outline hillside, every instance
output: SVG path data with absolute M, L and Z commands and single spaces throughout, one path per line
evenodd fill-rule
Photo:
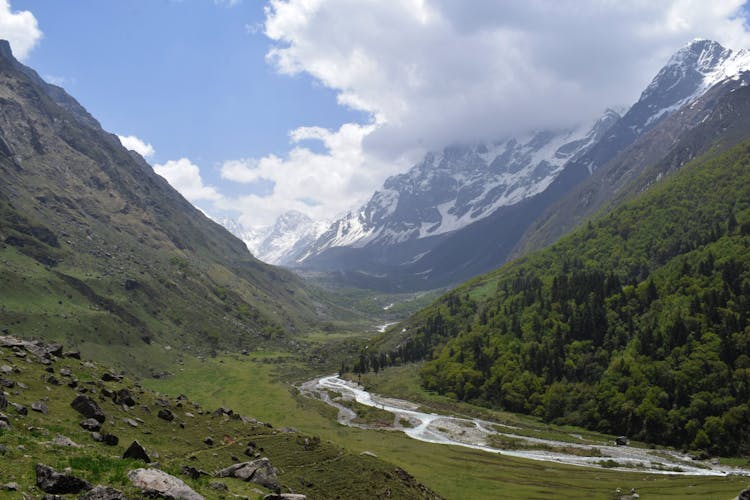
M 748 418 L 750 298 L 750 143 L 745 142 L 721 154 L 712 151 L 665 178 L 638 197 L 568 235 L 553 246 L 465 284 L 379 339 L 380 355 L 363 354 L 354 368 L 360 371 L 402 361 L 428 358 L 420 374 L 424 386 L 455 398 L 541 416 L 547 421 L 574 424 L 649 441 L 719 453 L 747 453 L 750 449 Z
M 357 498 L 439 498 L 403 470 L 372 456 L 355 455 L 334 444 L 289 428 L 276 429 L 273 425 L 238 413 L 229 408 L 206 408 L 182 395 L 163 395 L 143 388 L 139 383 L 112 372 L 104 366 L 80 359 L 79 352 L 63 351 L 63 346 L 27 341 L 8 336 L 0 336 L 0 380 L 5 391 L 0 391 L 0 453 L 2 464 L 2 495 L 40 497 L 45 494 L 89 494 L 81 498 L 141 498 L 155 496 L 133 479 L 134 471 L 146 469 L 153 473 L 163 471 L 182 482 L 182 493 L 162 494 L 168 498 L 224 498 L 233 496 L 259 498 L 281 492 L 299 494 L 298 499 Z M 40 482 L 39 464 L 51 467 L 62 475 Z M 95 496 L 91 488 L 98 485 L 120 490 L 120 497 L 110 490 L 106 496 Z M 241 464 L 253 474 L 230 473 Z
M 35 336 L 62 341 L 92 355 L 105 356 L 132 370 L 163 370 L 168 364 L 171 347 L 205 353 L 220 348 L 248 349 L 263 341 L 282 340 L 325 316 L 329 306 L 317 302 L 298 278 L 286 271 L 259 262 L 247 250 L 244 244 L 187 202 L 138 155 L 123 148 L 117 137 L 104 131 L 86 111 L 60 88 L 48 84 L 13 58 L 7 42 L 0 42 L 0 215 L 0 329 L 6 333 Z

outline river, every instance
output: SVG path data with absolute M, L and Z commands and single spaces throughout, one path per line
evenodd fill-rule
M 307 396 L 317 398 L 339 409 L 338 420 L 341 424 L 363 428 L 376 428 L 352 421 L 357 417 L 356 412 L 338 402 L 342 399 L 354 400 L 363 405 L 379 408 L 394 414 L 393 424 L 386 429 L 404 433 L 411 438 L 430 443 L 459 446 L 516 457 L 590 467 L 605 467 L 610 470 L 667 474 L 724 476 L 729 474 L 750 475 L 749 470 L 730 467 L 707 461 L 694 461 L 687 455 L 665 448 L 649 449 L 615 445 L 607 442 L 587 440 L 576 434 L 568 435 L 573 442 L 553 440 L 527 436 L 529 430 L 480 419 L 462 418 L 419 411 L 419 405 L 408 401 L 384 397 L 369 392 L 357 384 L 332 375 L 311 380 L 300 385 L 299 390 Z M 513 449 L 492 446 L 493 442 L 513 442 Z M 330 391 L 338 395 L 331 398 Z

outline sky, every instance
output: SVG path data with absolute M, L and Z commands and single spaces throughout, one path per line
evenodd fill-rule
M 48 81 L 64 87 L 128 148 L 135 150 L 191 202 L 213 217 L 232 217 L 248 227 L 270 225 L 285 211 L 298 210 L 317 220 L 327 220 L 366 201 L 388 176 L 404 171 L 427 151 L 460 142 L 492 141 L 538 129 L 566 129 L 593 121 L 608 107 L 631 105 L 671 54 L 695 38 L 711 38 L 732 49 L 750 48 L 747 7 L 743 0 L 469 0 L 67 0 L 0 0 L 0 37 L 8 39 L 16 56 Z

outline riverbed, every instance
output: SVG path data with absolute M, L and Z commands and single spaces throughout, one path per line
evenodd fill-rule
M 617 446 L 613 443 L 587 440 L 578 435 L 571 435 L 573 442 L 538 438 L 523 435 L 523 429 L 481 419 L 464 418 L 420 411 L 420 406 L 412 402 L 372 394 L 356 383 L 332 375 L 314 379 L 299 385 L 300 391 L 307 396 L 317 398 L 338 409 L 338 421 L 343 425 L 365 428 L 376 428 L 353 421 L 358 416 L 353 409 L 341 404 L 341 400 L 353 400 L 360 404 L 381 409 L 394 414 L 393 424 L 386 427 L 380 426 L 376 427 L 402 433 L 414 439 L 436 444 L 459 446 L 516 457 L 581 466 L 605 468 L 612 470 L 666 474 L 722 476 L 732 474 L 750 476 L 750 470 L 726 466 L 708 461 L 694 461 L 688 456 L 673 450 L 661 448 L 640 448 L 628 446 Z M 511 443 L 513 446 L 503 446 L 496 443 Z

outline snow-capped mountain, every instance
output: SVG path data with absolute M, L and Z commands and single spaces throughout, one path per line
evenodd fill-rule
M 542 131 L 489 144 L 480 144 L 469 146 L 451 146 L 438 153 L 428 153 L 423 160 L 405 173 L 388 178 L 380 191 L 375 192 L 367 204 L 335 221 L 308 252 L 311 256 L 332 247 L 347 246 L 358 248 L 367 245 L 391 245 L 410 240 L 439 235 L 457 230 L 492 214 L 500 207 L 511 205 L 545 190 L 568 161 L 579 156 L 599 140 L 620 117 L 614 110 L 609 110 L 592 125 L 559 132 Z
M 302 252 L 316 240 L 329 225 L 324 222 L 316 222 L 307 216 L 297 211 L 289 211 L 278 217 L 274 225 L 257 228 L 246 228 L 239 221 L 229 218 L 219 219 L 219 223 L 244 242 L 253 255 L 266 263 L 282 265 L 296 260 Z
M 556 132 L 545 131 L 504 139 L 492 144 L 449 147 L 440 152 L 429 153 L 406 173 L 389 178 L 365 205 L 336 220 L 298 259 L 303 267 L 341 271 L 359 282 L 402 283 L 404 287 L 427 287 L 459 281 L 502 264 L 524 232 L 535 220 L 598 169 L 620 155 L 640 137 L 659 126 L 665 119 L 694 102 L 718 83 L 737 78 L 750 67 L 750 53 L 744 50 L 732 51 L 710 40 L 695 40 L 674 54 L 623 116 L 610 110 L 591 127 Z M 567 229 L 573 228 L 577 221 L 565 221 Z

